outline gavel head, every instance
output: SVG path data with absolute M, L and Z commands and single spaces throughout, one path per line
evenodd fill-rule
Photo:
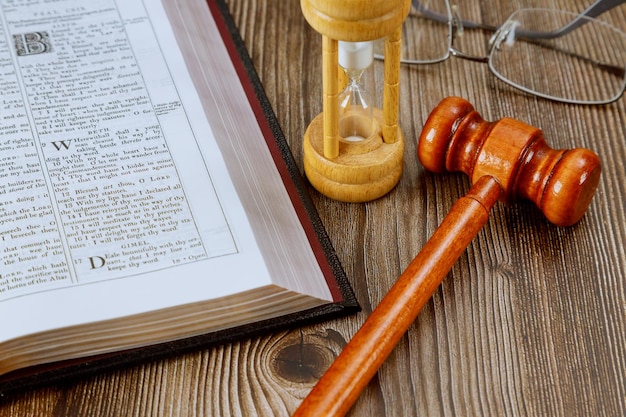
M 573 225 L 583 216 L 592 199 L 600 178 L 601 167 L 598 156 L 588 149 L 554 150 L 546 144 L 541 130 L 516 120 L 505 118 L 495 122 L 487 122 L 476 112 L 471 104 L 462 98 L 447 97 L 432 111 L 425 124 L 418 142 L 418 158 L 425 168 L 436 173 L 461 171 L 469 175 L 473 183 L 483 176 L 490 176 L 496 179 L 503 189 L 502 199 L 508 203 L 521 198 L 532 200 L 551 222 L 560 226 Z

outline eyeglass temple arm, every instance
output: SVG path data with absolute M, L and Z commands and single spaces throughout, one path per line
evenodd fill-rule
M 605 12 L 614 8 L 626 2 L 626 0 L 597 0 L 568 24 L 557 30 L 552 32 L 538 32 L 534 33 L 530 32 L 524 33 L 524 36 L 531 38 L 556 38 L 567 34 L 583 25 L 589 21 L 587 18 L 594 18 L 599 16 Z
M 626 0 L 597 0 L 569 23 L 558 30 L 551 32 L 525 31 L 517 34 L 530 39 L 542 39 L 555 38 L 566 34 L 583 25 L 589 21 L 585 18 L 594 18 L 626 2 Z M 450 17 L 427 9 L 419 0 L 412 0 L 412 6 L 424 16 L 429 19 L 448 24 Z M 479 28 L 497 31 L 497 28 L 492 26 L 477 23 L 464 20 L 461 20 L 463 26 L 467 28 Z
M 412 4 L 414 8 L 418 11 L 425 17 L 432 20 L 447 24 L 450 20 L 449 16 L 431 10 L 427 8 L 418 0 L 412 0 Z M 497 29 L 495 26 L 487 25 L 461 19 L 461 22 L 464 28 L 477 29 L 482 29 L 495 31 Z M 622 1 L 626 1 L 626 0 L 619 0 Z

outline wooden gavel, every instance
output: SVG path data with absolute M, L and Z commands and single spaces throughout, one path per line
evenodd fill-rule
M 456 261 L 488 219 L 490 209 L 498 199 L 509 202 L 522 198 L 533 200 L 551 222 L 560 226 L 569 226 L 580 220 L 590 203 L 600 178 L 600 162 L 597 154 L 585 149 L 553 150 L 546 144 L 541 130 L 518 121 L 506 118 L 495 122 L 485 122 L 468 101 L 460 98 L 450 97 L 445 99 L 433 110 L 425 124 L 418 142 L 418 157 L 425 168 L 433 172 L 460 171 L 467 173 L 471 178 L 473 185 L 468 194 L 458 200 L 433 235 L 312 390 L 296 411 L 294 416 L 328 417 L 345 415 L 399 341 Z

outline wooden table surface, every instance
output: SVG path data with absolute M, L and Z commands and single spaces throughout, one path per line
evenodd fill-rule
M 587 147 L 598 153 L 604 166 L 597 194 L 582 222 L 570 228 L 553 227 L 532 204 L 496 205 L 489 220 L 351 410 L 350 416 L 626 416 L 626 97 L 613 105 L 589 106 L 559 104 L 519 93 L 496 79 L 484 64 L 453 58 L 442 64 L 402 69 L 400 124 L 407 138 L 404 175 L 396 188 L 384 198 L 365 204 L 349 204 L 332 201 L 312 190 L 313 198 L 364 311 L 356 315 L 129 368 L 69 384 L 24 393 L 0 405 L 0 416 L 283 416 L 291 415 L 316 381 L 427 240 L 455 200 L 469 189 L 469 179 L 461 174 L 427 174 L 417 161 L 415 141 L 428 114 L 441 99 L 452 94 L 467 98 L 488 121 L 510 116 L 541 128 L 553 148 Z M 232 0 L 227 1 L 299 166 L 302 167 L 301 139 L 308 123 L 321 111 L 321 38 L 305 23 L 296 0 Z M 501 23 L 508 13 L 522 6 L 544 6 L 579 11 L 591 0 L 512 0 L 508 2 L 484 2 L 477 18 L 493 24 Z M 604 18 L 626 31 L 626 6 L 621 5 Z M 468 44 L 482 45 L 488 34 L 466 32 Z M 380 82 L 382 63 L 376 62 L 373 71 Z

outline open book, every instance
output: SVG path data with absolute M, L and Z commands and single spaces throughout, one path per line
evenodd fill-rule
M 2 6 L 0 51 L 0 315 L 0 395 L 39 383 L 160 355 L 164 352 L 180 352 L 274 328 L 355 311 L 359 308 L 305 190 L 304 185 L 224 5 L 205 0 L 41 1 Z

